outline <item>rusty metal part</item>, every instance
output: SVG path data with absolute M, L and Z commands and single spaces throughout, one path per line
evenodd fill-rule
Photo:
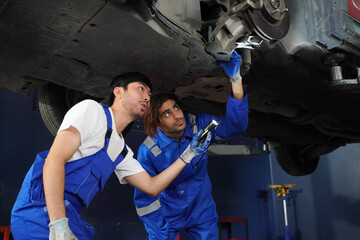
M 280 40 L 281 38 L 285 37 L 289 30 L 290 24 L 290 16 L 288 11 L 283 0 L 279 0 L 279 2 L 275 0 L 273 1 L 278 2 L 278 8 L 274 8 L 273 4 L 271 4 L 272 0 L 266 0 L 263 7 L 260 11 L 249 9 L 245 11 L 245 18 L 248 23 L 261 38 L 268 41 Z

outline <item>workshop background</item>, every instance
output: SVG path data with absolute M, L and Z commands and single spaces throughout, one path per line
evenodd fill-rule
M 285 173 L 278 164 L 273 153 L 268 154 L 215 156 L 209 157 L 209 174 L 213 184 L 213 194 L 220 218 L 248 218 L 248 239 L 257 240 L 276 240 L 283 239 L 283 230 L 284 222 L 282 200 L 276 197 L 276 192 L 267 188 L 268 184 L 296 184 L 296 188 L 290 192 L 287 205 L 289 224 L 292 231 L 292 239 L 301 240 L 358 240 L 360 235 L 360 151 L 359 144 L 351 144 L 321 157 L 318 168 L 311 176 L 293 177 Z M 1 110 L 0 115 L 0 157 L 1 161 L 0 174 L 0 226 L 9 226 L 11 209 L 26 173 L 33 162 L 37 153 L 50 147 L 54 138 L 47 130 L 37 109 L 36 98 L 34 93 L 27 97 L 0 89 Z M 132 199 L 133 195 L 133 188 L 128 185 L 120 185 L 114 173 L 109 180 L 103 192 L 98 194 L 88 209 L 83 210 L 82 217 L 96 228 L 95 239 L 145 239 L 145 231 L 141 222 L 137 217 Z M 136 154 L 138 145 L 146 137 L 142 131 L 132 131 L 127 138 L 127 142 Z M 246 224 L 242 222 L 232 223 L 232 239 L 246 239 Z M 227 231 L 223 228 L 220 232 L 225 239 Z

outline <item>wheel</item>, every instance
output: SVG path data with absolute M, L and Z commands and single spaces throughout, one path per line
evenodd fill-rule
M 278 162 L 284 171 L 293 176 L 301 176 L 310 174 L 314 172 L 318 165 L 319 159 L 319 157 L 317 157 L 309 159 L 302 156 L 301 156 L 300 152 L 300 148 L 283 144 L 282 145 L 275 147 L 274 146 L 275 155 L 277 159 Z
M 59 128 L 65 114 L 69 108 L 65 97 L 66 95 L 66 88 L 53 84 L 48 84 L 43 86 L 39 90 L 38 99 L 38 103 L 41 116 L 46 126 L 51 133 L 55 136 Z
M 39 90 L 38 99 L 38 103 L 41 116 L 46 126 L 51 133 L 55 136 L 58 130 L 67 111 L 73 106 L 77 103 L 83 100 L 92 97 L 86 96 L 83 92 L 71 90 L 54 84 L 49 84 L 42 86 Z

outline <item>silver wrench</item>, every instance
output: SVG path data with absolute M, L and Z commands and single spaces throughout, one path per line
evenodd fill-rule
M 254 36 L 249 36 L 247 40 L 243 42 L 235 42 L 236 46 L 235 48 L 242 48 L 249 49 L 253 49 L 260 46 L 263 41 L 262 39 L 260 43 L 251 41 L 251 40 L 253 37 Z

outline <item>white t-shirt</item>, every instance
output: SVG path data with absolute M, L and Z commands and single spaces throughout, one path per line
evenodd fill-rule
M 92 100 L 84 100 L 71 108 L 66 114 L 58 131 L 64 130 L 72 126 L 76 128 L 80 132 L 81 138 L 81 143 L 79 147 L 73 155 L 68 161 L 74 161 L 85 157 L 95 153 L 104 147 L 105 140 L 105 136 L 107 129 L 107 121 L 104 109 L 100 104 Z M 140 172 L 145 171 L 136 159 L 134 159 L 132 150 L 127 145 L 128 152 L 123 161 L 116 166 L 115 172 L 121 184 L 126 184 L 127 182 L 123 178 Z M 112 132 L 107 152 L 110 158 L 115 161 L 117 156 L 120 154 L 124 147 L 124 139 L 122 135 L 117 133 L 112 111 L 110 107 L 109 109 L 112 120 Z

